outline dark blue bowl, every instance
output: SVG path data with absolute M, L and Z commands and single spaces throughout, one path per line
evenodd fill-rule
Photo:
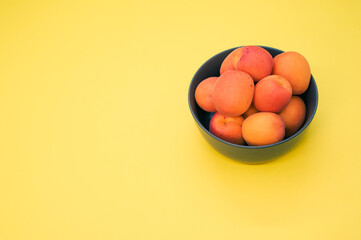
M 316 83 L 312 75 L 307 91 L 300 96 L 304 101 L 306 105 L 306 117 L 304 122 L 300 129 L 293 135 L 279 142 L 273 144 L 260 146 L 236 145 L 223 140 L 217 137 L 209 132 L 209 123 L 214 113 L 210 113 L 203 110 L 198 106 L 195 100 L 195 89 L 201 81 L 209 77 L 215 76 L 219 76 L 220 67 L 226 56 L 236 48 L 233 48 L 222 52 L 214 56 L 204 63 L 198 70 L 191 81 L 188 94 L 188 101 L 190 110 L 203 137 L 219 152 L 227 157 L 247 163 L 253 164 L 266 162 L 276 158 L 290 149 L 296 144 L 304 133 L 307 127 L 311 122 L 316 112 L 318 103 L 318 92 Z M 283 52 L 284 51 L 269 47 L 260 46 L 267 50 L 273 57 Z

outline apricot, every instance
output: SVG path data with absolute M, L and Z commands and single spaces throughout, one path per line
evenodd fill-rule
M 291 136 L 299 130 L 303 123 L 305 119 L 306 113 L 306 107 L 304 101 L 298 96 L 293 96 L 290 101 L 289 103 L 283 111 L 279 113 L 279 117 L 280 115 L 284 121 L 286 125 L 286 137 L 290 137 Z
M 278 55 L 274 58 L 274 63 L 273 70 L 272 74 L 283 76 L 285 78 L 289 81 L 292 87 L 292 91 L 293 95 L 299 95 L 305 92 L 309 85 L 311 76 L 311 72 L 309 64 L 305 57 L 296 52 L 290 51 L 289 52 L 285 52 Z
M 225 59 L 222 63 L 220 70 L 221 74 L 229 70 L 238 70 L 243 71 L 249 74 L 255 82 L 256 82 L 265 77 L 271 74 L 273 67 L 273 59 L 271 55 L 268 51 L 261 47 L 257 46 L 243 46 L 245 47 L 238 48 L 231 52 Z
M 213 103 L 213 97 L 212 97 L 215 84 L 218 77 L 210 77 L 200 82 L 195 91 L 195 99 L 200 108 L 201 108 L 205 111 L 210 112 L 214 112 L 216 111 L 215 107 Z
M 292 89 L 290 83 L 284 78 L 280 76 L 276 75 L 271 75 L 264 78 L 257 83 L 255 87 L 255 91 L 254 96 L 253 103 L 255 107 L 258 111 L 264 111 L 277 113 L 283 110 L 289 102 L 292 96 Z
M 282 118 L 278 115 L 274 113 L 268 112 L 259 112 L 252 115 L 245 119 L 242 125 L 242 134 L 244 139 L 248 145 L 257 146 L 272 144 L 280 141 L 284 139 L 285 133 L 285 123 Z
M 259 111 L 254 107 L 254 106 L 252 103 L 246 112 L 242 114 L 242 116 L 244 119 L 257 112 Z
M 211 133 L 216 136 L 226 141 L 236 144 L 244 144 L 244 140 L 242 134 L 242 128 L 243 120 L 244 120 L 242 116 L 231 117 L 227 117 L 222 115 L 217 112 L 213 116 L 210 122 L 209 128 Z
M 236 64 L 238 60 L 242 57 L 244 49 L 243 47 L 239 47 L 241 48 L 237 48 L 234 50 L 229 54 L 227 56 L 223 61 L 220 68 L 220 75 L 222 75 L 225 71 L 232 70 L 236 70 Z
M 213 102 L 215 106 L 217 112 L 221 113 L 220 114 L 228 117 L 239 116 L 245 112 L 249 107 L 251 105 L 254 93 L 254 82 L 250 76 L 246 73 L 240 71 L 234 70 L 230 70 L 223 73 L 218 79 L 214 87 L 213 94 Z

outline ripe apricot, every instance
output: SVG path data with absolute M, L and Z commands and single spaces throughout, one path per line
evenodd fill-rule
M 245 119 L 242 125 L 242 132 L 244 140 L 246 141 L 248 145 L 257 146 L 272 144 L 280 141 L 284 139 L 285 133 L 285 124 L 282 118 L 278 115 L 274 113 L 268 112 L 259 112 L 252 115 Z
M 290 51 L 289 52 L 285 52 L 278 55 L 274 58 L 274 63 L 273 70 L 272 74 L 276 75 L 280 75 L 288 80 L 292 87 L 292 91 L 293 95 L 299 95 L 305 92 L 309 85 L 311 74 L 311 72 L 309 64 L 305 57 L 296 52 Z
M 271 75 L 266 77 L 261 80 L 256 84 L 253 103 L 255 107 L 258 111 L 264 111 L 277 113 L 283 110 L 289 102 L 292 96 L 292 89 L 290 83 L 284 78 L 280 76 L 276 75 Z
M 222 115 L 229 117 L 235 116 L 239 116 L 245 112 L 249 107 L 251 105 L 254 93 L 254 82 L 250 76 L 246 73 L 240 71 L 234 70 L 230 70 L 225 72 L 220 76 L 216 82 L 213 92 L 213 102 L 217 111 Z
M 244 120 L 242 116 L 231 117 L 227 117 L 222 115 L 217 112 L 213 116 L 210 122 L 210 126 L 209 127 L 211 133 L 220 138 L 226 141 L 236 144 L 244 144 L 244 141 L 242 135 L 242 126 L 243 120 Z
M 216 111 L 215 107 L 213 103 L 213 97 L 212 97 L 215 84 L 218 77 L 210 77 L 200 82 L 195 91 L 195 99 L 198 105 L 204 110 L 208 112 L 214 112 Z
M 284 121 L 286 125 L 286 137 L 289 137 L 296 133 L 302 125 L 305 119 L 306 113 L 306 107 L 304 101 L 298 96 L 293 96 L 290 101 L 289 103 L 283 111 L 279 113 L 279 117 L 280 115 Z
M 256 82 L 265 77 L 271 74 L 273 66 L 273 59 L 271 55 L 268 51 L 261 47 L 257 46 L 243 46 L 245 47 L 238 48 L 231 52 L 225 59 L 222 63 L 220 70 L 221 74 L 229 70 L 238 70 L 243 71 L 249 74 L 255 82 Z
M 244 117 L 244 119 L 257 112 L 259 111 L 254 107 L 254 104 L 251 104 L 251 105 L 246 112 L 242 114 L 242 117 Z

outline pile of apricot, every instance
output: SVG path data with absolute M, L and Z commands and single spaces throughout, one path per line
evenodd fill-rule
M 245 46 L 233 50 L 223 61 L 220 68 L 220 75 L 204 79 L 197 87 L 195 93 L 195 99 L 200 108 L 208 112 L 215 112 L 209 124 L 209 131 L 214 135 L 226 141 L 236 144 L 258 146 L 273 144 L 293 135 L 301 128 L 306 116 L 306 106 L 300 95 L 308 89 L 311 77 L 310 67 L 305 57 L 295 51 L 283 52 L 273 58 L 269 52 L 260 46 Z

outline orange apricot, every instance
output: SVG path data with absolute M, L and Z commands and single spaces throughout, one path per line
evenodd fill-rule
M 259 111 L 254 107 L 254 104 L 251 104 L 251 105 L 246 112 L 242 114 L 242 117 L 244 117 L 244 119 L 257 112 Z
M 242 132 L 244 140 L 246 141 L 248 145 L 257 146 L 272 144 L 280 141 L 284 139 L 285 133 L 285 123 L 282 118 L 278 115 L 274 113 L 268 112 L 259 112 L 252 115 L 245 119 L 242 125 Z
M 256 82 L 265 77 L 271 74 L 273 67 L 273 59 L 271 55 L 268 51 L 261 47 L 257 46 L 251 46 L 246 46 L 236 49 L 229 54 L 222 63 L 220 70 L 221 74 L 228 70 L 238 70 L 243 71 L 249 74 L 255 82 Z
M 216 111 L 215 107 L 213 103 L 213 96 L 212 98 L 213 91 L 216 81 L 219 77 L 210 77 L 200 82 L 195 91 L 195 99 L 198 105 L 205 111 L 210 112 L 214 112 Z
M 278 55 L 274 58 L 274 63 L 273 70 L 272 74 L 281 76 L 287 79 L 290 83 L 292 87 L 292 91 L 293 95 L 299 95 L 305 92 L 309 85 L 311 74 L 311 72 L 309 64 L 305 57 L 296 52 L 290 51 L 289 52 L 285 52 Z
M 240 71 L 234 70 L 230 70 L 225 72 L 220 76 L 216 82 L 213 92 L 213 102 L 215 106 L 217 112 L 221 113 L 220 114 L 228 117 L 239 116 L 245 112 L 249 107 L 251 105 L 254 93 L 254 82 L 250 76 L 246 73 Z
M 303 123 L 305 119 L 306 113 L 306 107 L 304 101 L 298 96 L 293 96 L 290 101 L 289 103 L 283 111 L 279 113 L 279 117 L 280 115 L 284 121 L 286 125 L 286 137 L 290 137 L 291 136 L 299 130 Z
M 255 91 L 254 96 L 253 103 L 255 107 L 258 111 L 264 111 L 277 113 L 283 110 L 289 102 L 292 96 L 292 89 L 290 83 L 284 78 L 280 76 L 276 75 L 271 75 L 264 78 L 257 83 L 255 87 Z
M 242 136 L 242 126 L 243 120 L 244 120 L 242 116 L 231 117 L 227 117 L 222 115 L 217 112 L 213 115 L 213 116 L 210 122 L 209 128 L 211 133 L 220 138 L 226 141 L 236 144 L 244 144 L 244 140 Z

